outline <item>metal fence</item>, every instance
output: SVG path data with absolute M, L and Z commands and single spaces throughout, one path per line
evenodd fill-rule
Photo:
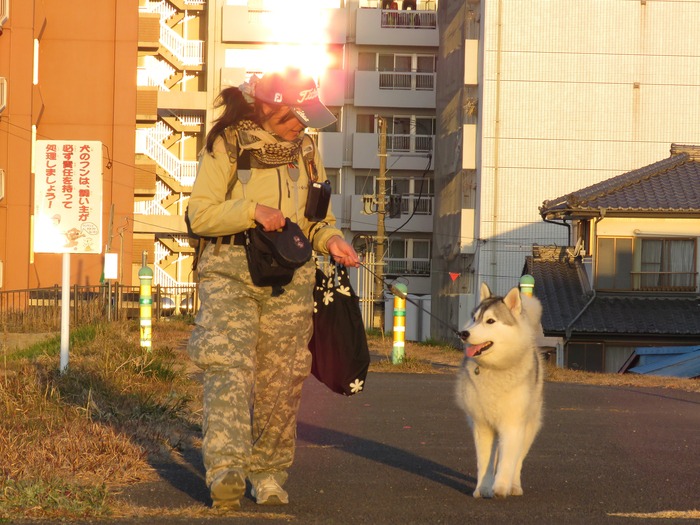
M 62 307 L 62 291 L 60 286 L 7 291 L 0 291 L 0 329 L 9 332 L 60 331 Z M 113 283 L 109 285 L 89 286 L 72 286 L 70 292 L 70 322 L 75 325 L 85 324 L 102 320 L 114 320 L 137 319 L 140 314 L 140 286 L 129 286 Z M 197 289 L 188 286 L 176 287 L 168 287 L 154 286 L 152 290 L 152 318 L 158 320 L 175 315 L 195 314 L 198 305 Z

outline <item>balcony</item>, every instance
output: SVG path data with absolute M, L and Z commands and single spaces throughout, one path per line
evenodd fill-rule
M 409 259 L 391 258 L 385 258 L 385 274 L 388 276 L 413 275 L 418 276 L 430 276 L 430 271 L 431 263 L 430 259 L 418 258 Z
M 439 47 L 439 34 L 437 26 L 437 12 L 425 10 L 413 11 L 386 10 L 378 9 L 358 9 L 356 20 L 356 45 L 380 45 L 422 47 Z
M 420 108 L 435 109 L 436 105 L 435 80 L 435 73 L 419 72 L 359 71 L 355 72 L 354 101 L 354 106 L 406 108 Z
M 428 169 L 433 170 L 432 155 L 434 136 L 430 135 L 415 135 L 387 134 L 387 168 L 397 170 L 415 170 L 424 171 Z M 379 169 L 379 145 L 380 135 L 372 133 L 353 133 L 353 146 L 352 167 L 356 169 Z
M 697 273 L 693 272 L 671 272 L 656 271 L 652 272 L 632 272 L 634 291 L 657 292 L 688 292 L 695 293 L 697 289 Z
M 287 26 L 285 30 L 279 30 L 283 24 L 284 10 L 278 12 L 265 9 L 251 9 L 247 6 L 223 5 L 221 42 L 253 43 L 330 44 L 346 44 L 346 10 L 338 8 L 331 9 L 309 10 L 305 11 L 310 18 L 305 21 L 310 25 L 305 28 L 295 28 Z M 311 26 L 318 29 L 314 31 L 308 30 Z
M 409 222 L 400 230 L 404 233 L 429 233 L 433 231 L 433 196 L 403 195 L 401 201 L 401 215 L 395 219 L 385 215 L 385 231 L 392 231 L 402 226 L 413 212 L 415 207 L 415 212 Z M 376 210 L 375 196 L 371 195 L 352 195 L 350 229 L 354 232 L 376 232 L 377 226 L 377 214 L 372 212 Z
M 343 166 L 344 134 L 337 132 L 319 132 L 317 135 L 317 142 L 323 163 L 326 168 L 340 168 Z

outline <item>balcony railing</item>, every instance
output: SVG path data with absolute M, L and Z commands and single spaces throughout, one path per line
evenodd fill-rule
M 433 91 L 435 84 L 435 73 L 415 72 L 380 72 L 379 79 L 379 89 L 398 90 Z
M 165 23 L 161 21 L 160 39 L 163 46 L 169 50 L 184 66 L 198 66 L 203 64 L 203 41 L 199 40 L 187 40 L 178 34 Z
M 160 2 L 151 2 L 142 7 L 143 11 L 159 14 L 161 19 L 160 24 L 160 40 L 162 45 L 166 48 L 185 66 L 198 66 L 203 64 L 203 41 L 197 40 L 187 40 L 175 32 L 172 28 L 167 25 L 166 20 L 175 14 L 178 11 L 168 2 L 162 1 Z M 185 5 L 205 5 L 204 0 L 186 0 Z
M 697 288 L 697 272 L 658 272 L 631 272 L 634 284 L 635 291 L 679 292 L 695 292 Z
M 419 11 L 409 10 L 405 11 L 389 10 L 382 10 L 381 28 L 399 28 L 422 29 L 435 29 L 437 26 L 437 13 L 433 11 Z
M 387 136 L 387 151 L 394 152 L 412 152 L 423 153 L 432 152 L 434 137 L 433 135 L 390 134 L 389 134 Z
M 416 258 L 407 259 L 393 258 L 386 258 L 385 274 L 390 275 L 422 275 L 426 276 L 430 275 L 430 259 Z
M 434 200 L 432 195 L 427 195 L 406 194 L 401 196 L 401 211 L 402 215 L 408 215 L 412 214 L 419 215 L 431 215 Z
M 193 185 L 196 174 L 198 163 L 197 161 L 188 161 L 179 159 L 165 147 L 162 143 L 173 131 L 163 122 L 159 121 L 154 128 L 149 128 L 137 131 L 137 143 L 142 138 L 143 146 L 143 152 L 152 159 L 171 176 L 184 186 L 189 187 Z

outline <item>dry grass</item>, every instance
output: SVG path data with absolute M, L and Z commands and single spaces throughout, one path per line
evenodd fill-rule
M 109 515 L 109 495 L 114 486 L 156 479 L 149 460 L 177 453 L 183 441 L 198 441 L 199 426 L 189 406 L 198 391 L 197 385 L 187 379 L 177 347 L 189 334 L 190 326 L 165 323 L 155 326 L 153 352 L 145 353 L 140 347 L 136 322 L 82 327 L 71 333 L 69 369 L 63 374 L 58 373 L 59 336 L 14 351 L 3 345 L 3 373 L 0 377 L 0 481 L 5 498 L 0 498 L 0 518 L 19 517 L 39 518 L 92 517 Z
M 0 371 L 0 492 L 0 519 L 21 518 L 64 520 L 111 517 L 148 517 L 155 510 L 129 506 L 115 497 L 121 486 L 157 479 L 151 465 L 154 459 L 180 461 L 180 449 L 200 447 L 201 386 L 190 378 L 191 364 L 182 351 L 193 326 L 182 321 L 172 319 L 154 325 L 153 352 L 147 353 L 140 348 L 138 322 L 115 323 L 80 327 L 71 334 L 70 368 L 63 375 L 58 372 L 60 337 L 45 335 L 30 344 L 28 339 L 0 338 L 3 365 Z M 369 370 L 380 373 L 454 373 L 462 360 L 462 351 L 443 345 L 406 342 L 404 362 L 392 365 L 392 336 L 369 335 L 368 342 L 374 358 Z M 700 392 L 700 381 L 634 375 L 598 374 L 559 369 L 547 366 L 547 379 L 552 381 L 620 386 L 671 388 Z M 210 509 L 188 507 L 177 510 L 157 509 L 158 515 L 178 517 L 212 515 Z
M 390 335 L 385 337 L 375 335 L 367 337 L 370 351 L 381 356 L 380 360 L 371 364 L 370 370 L 379 372 L 426 373 L 453 373 L 460 364 L 463 357 L 462 351 L 453 347 L 409 342 L 405 342 L 405 363 L 394 365 L 391 360 L 393 341 Z M 548 363 L 545 369 L 546 381 L 623 387 L 668 388 L 700 393 L 700 380 L 635 374 L 614 374 L 589 372 L 558 368 Z

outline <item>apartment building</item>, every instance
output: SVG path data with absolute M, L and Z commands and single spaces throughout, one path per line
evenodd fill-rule
M 434 315 L 461 327 L 471 316 L 481 280 L 501 295 L 515 285 L 534 246 L 568 246 L 568 229 L 540 220 L 538 207 L 552 195 L 564 195 L 665 158 L 670 143 L 699 144 L 700 138 L 700 41 L 694 36 L 696 21 L 700 19 L 700 1 L 649 1 L 603 0 L 594 2 L 501 0 L 442 0 L 438 12 L 441 37 L 437 79 L 438 135 L 436 146 L 432 289 Z M 432 323 L 433 336 L 445 338 L 451 335 L 443 325 Z
M 700 14 L 700 1 L 606 0 L 595 2 L 500 0 L 385 1 L 365 0 L 320 0 L 316 2 L 269 0 L 137 0 L 97 6 L 90 2 L 0 0 L 0 224 L 4 236 L 0 241 L 4 289 L 60 283 L 60 265 L 56 256 L 31 253 L 32 143 L 35 138 L 100 140 L 104 146 L 104 248 L 120 254 L 120 282 L 135 283 L 144 250 L 154 271 L 154 284 L 194 286 L 183 217 L 207 129 L 215 117 L 214 100 L 223 87 L 239 84 L 250 77 L 292 62 L 317 76 L 322 99 L 339 118 L 334 127 L 309 131 L 315 135 L 334 188 L 333 207 L 347 238 L 370 259 L 382 237 L 386 237 L 382 273 L 407 285 L 410 294 L 432 298 L 432 314 L 443 323 L 429 322 L 421 337 L 451 338 L 450 328 L 465 325 L 475 304 L 480 280 L 500 294 L 515 285 L 533 245 L 567 245 L 568 231 L 541 220 L 537 208 L 552 195 L 564 195 L 662 158 L 670 143 L 697 144 L 700 140 L 700 42 L 691 36 Z M 101 256 L 78 256 L 71 281 L 83 284 L 99 281 Z M 383 131 L 387 132 L 385 165 L 380 154 Z M 368 278 L 359 293 L 374 295 Z
M 370 258 L 377 250 L 377 231 L 385 237 L 383 275 L 404 282 L 412 293 L 429 295 L 433 192 L 432 155 L 436 128 L 435 101 L 438 35 L 436 3 L 424 1 L 382 5 L 375 1 L 326 0 L 317 2 L 212 0 L 140 1 L 137 133 L 137 163 L 134 217 L 134 247 L 155 251 L 154 283 L 163 285 L 192 284 L 191 251 L 183 234 L 182 216 L 196 171 L 196 158 L 215 116 L 214 101 L 222 88 L 239 85 L 253 76 L 294 64 L 317 78 L 321 98 L 339 120 L 329 128 L 308 131 L 315 136 L 333 187 L 332 207 L 349 241 Z M 381 166 L 379 152 L 382 135 L 379 122 L 385 122 L 386 167 Z M 372 279 L 365 279 L 370 295 Z
M 63 2 L 56 0 L 0 0 L 0 290 L 13 290 L 51 286 L 62 283 L 62 255 L 55 253 L 35 253 L 33 241 L 38 224 L 34 225 L 34 167 L 32 162 L 38 141 L 91 141 L 99 144 L 94 157 L 102 176 L 102 203 L 95 203 L 93 228 L 102 228 L 103 238 L 91 246 L 93 253 L 70 254 L 70 283 L 81 285 L 98 285 L 103 271 L 103 253 L 108 247 L 130 262 L 133 254 L 130 231 L 133 212 L 135 81 L 137 43 L 138 0 L 75 1 Z M 108 234 L 111 216 L 115 231 L 125 235 Z M 128 270 L 123 275 L 124 282 L 130 282 L 131 276 Z

